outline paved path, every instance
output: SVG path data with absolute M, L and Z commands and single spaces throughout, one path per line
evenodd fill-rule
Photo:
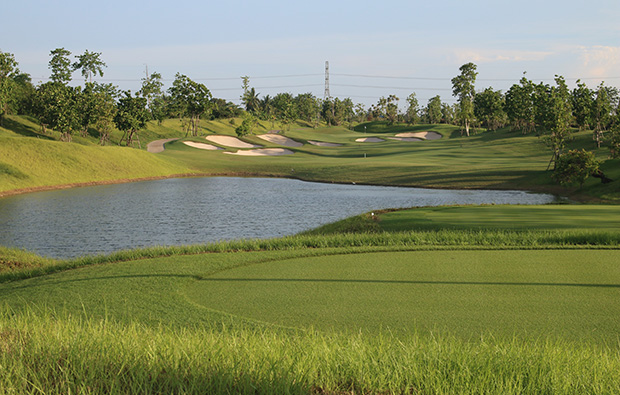
M 169 142 L 172 141 L 178 140 L 180 138 L 169 138 L 171 139 L 166 139 L 156 140 L 151 142 L 147 144 L 147 151 L 153 153 L 159 153 L 164 151 L 164 144 Z

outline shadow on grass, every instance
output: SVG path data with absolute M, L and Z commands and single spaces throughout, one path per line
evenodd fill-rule
M 15 121 L 9 118 L 3 118 L 2 123 L 3 127 L 17 134 L 28 137 L 36 137 L 49 140 L 55 140 L 53 137 L 45 135 L 41 133 L 34 128 Z
M 432 281 L 410 280 L 378 280 L 346 279 L 292 279 L 266 278 L 262 279 L 242 278 L 205 278 L 200 281 L 217 282 L 291 282 L 314 283 L 334 283 L 371 284 L 394 284 L 417 285 L 450 285 L 497 286 L 528 286 L 575 287 L 610 288 L 620 288 L 620 284 L 599 284 L 577 283 L 552 283 L 546 282 L 542 283 L 524 282 L 487 282 L 465 281 Z

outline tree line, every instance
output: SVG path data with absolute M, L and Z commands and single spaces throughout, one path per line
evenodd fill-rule
M 93 76 L 103 76 L 106 65 L 101 58 L 101 53 L 86 51 L 70 60 L 71 52 L 62 47 L 50 51 L 50 81 L 34 86 L 29 75 L 20 71 L 13 54 L 0 51 L 0 124 L 5 114 L 25 114 L 37 117 L 44 131 L 49 128 L 59 131 L 65 142 L 77 133 L 86 134 L 90 129 L 98 131 L 101 144 L 106 144 L 114 127 L 124 132 L 122 142 L 131 145 L 136 132 L 146 127 L 148 120 L 160 121 L 171 118 L 179 118 L 187 134 L 197 135 L 200 119 L 243 118 L 236 130 L 239 135 L 250 133 L 259 120 L 277 122 L 287 126 L 300 119 L 315 127 L 320 124 L 350 126 L 360 122 L 378 120 L 394 123 L 443 123 L 460 125 L 463 134 L 468 135 L 481 127 L 490 130 L 508 127 L 525 134 L 534 133 L 544 136 L 556 160 L 562 154 L 572 129 L 592 130 L 594 142 L 598 148 L 607 143 L 612 157 L 620 157 L 620 95 L 618 89 L 601 83 L 596 89 L 591 89 L 579 80 L 571 91 L 562 76 L 556 76 L 553 84 L 535 83 L 524 76 L 504 93 L 491 87 L 476 92 L 477 65 L 468 62 L 459 68 L 460 74 L 451 79 L 453 95 L 458 101 L 452 105 L 442 102 L 440 95 L 432 98 L 422 107 L 414 91 L 406 99 L 405 110 L 401 112 L 398 105 L 400 98 L 395 95 L 381 98 L 367 109 L 348 98 L 318 98 L 310 93 L 297 94 L 283 93 L 261 96 L 251 84 L 249 77 L 241 77 L 242 87 L 241 106 L 213 96 L 207 87 L 177 72 L 171 87 L 164 91 L 161 74 L 155 72 L 142 78 L 140 89 L 135 93 L 120 90 L 116 85 L 93 82 Z M 70 86 L 72 75 L 79 70 L 84 80 L 83 86 Z

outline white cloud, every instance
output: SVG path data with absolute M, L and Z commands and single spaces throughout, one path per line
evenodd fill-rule
M 580 73 L 585 78 L 594 78 L 619 77 L 620 63 L 620 47 L 604 46 L 596 45 L 598 46 L 586 47 L 578 47 L 577 50 L 580 56 L 581 62 L 580 69 Z
M 547 51 L 534 51 L 512 50 L 480 49 L 462 49 L 452 49 L 450 55 L 456 63 L 461 64 L 469 62 L 478 63 L 513 62 L 535 62 L 542 61 L 553 54 L 553 52 Z

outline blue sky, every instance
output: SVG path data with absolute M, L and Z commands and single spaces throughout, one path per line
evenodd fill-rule
M 473 62 L 478 66 L 477 90 L 491 86 L 505 91 L 520 79 L 524 71 L 536 82 L 551 82 L 555 74 L 564 75 L 572 85 L 577 77 L 593 87 L 603 80 L 609 85 L 620 87 L 620 0 L 566 1 L 546 0 L 396 1 L 272 1 L 260 2 L 236 0 L 216 1 L 127 1 L 109 0 L 104 2 L 21 0 L 3 4 L 0 28 L 0 50 L 14 54 L 21 70 L 30 74 L 36 83 L 49 77 L 48 63 L 50 50 L 63 46 L 77 56 L 86 50 L 100 52 L 107 66 L 102 82 L 111 82 L 124 89 L 138 90 L 147 64 L 149 71 L 161 73 L 168 87 L 177 71 L 205 84 L 215 96 L 238 102 L 241 91 L 241 76 L 248 75 L 251 83 L 261 95 L 289 92 L 295 94 L 309 92 L 323 98 L 325 60 L 330 62 L 330 91 L 332 96 L 349 97 L 368 106 L 382 96 L 396 94 L 402 101 L 414 91 L 423 106 L 434 95 L 440 95 L 443 101 L 453 102 L 450 80 L 464 63 Z M 76 71 L 74 78 L 78 83 L 82 76 Z

